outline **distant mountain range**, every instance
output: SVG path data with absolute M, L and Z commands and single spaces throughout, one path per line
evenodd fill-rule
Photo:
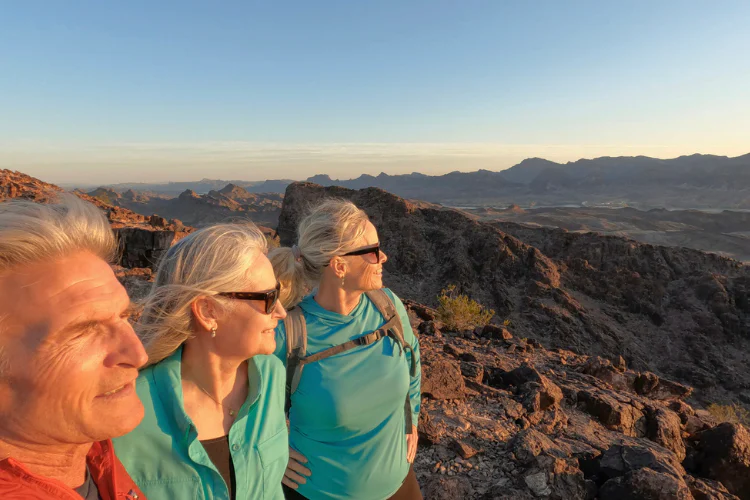
M 642 156 L 632 157 L 606 157 L 579 160 L 562 164 L 539 158 L 530 158 L 504 171 L 452 172 L 444 175 L 434 176 L 418 173 L 395 175 L 381 174 L 377 176 L 364 174 L 349 180 L 333 179 L 322 173 L 306 180 L 325 186 L 335 185 L 355 189 L 378 187 L 403 197 L 456 206 L 506 206 L 513 203 L 526 207 L 537 206 L 589 205 L 598 206 L 633 206 L 646 209 L 653 208 L 750 209 L 750 154 L 734 157 L 695 154 L 666 160 Z M 187 189 L 202 193 L 220 189 L 230 181 L 204 179 L 197 182 L 176 182 L 165 184 L 119 184 L 108 187 L 120 192 L 130 189 L 174 196 Z M 268 180 L 261 182 L 231 181 L 249 192 L 283 193 L 292 180 Z
M 287 185 L 295 181 L 291 180 L 243 181 L 241 180 L 227 180 L 209 179 L 205 178 L 198 181 L 188 181 L 161 183 L 123 183 L 100 186 L 106 189 L 110 189 L 122 193 L 131 190 L 138 192 L 145 192 L 175 197 L 187 190 L 190 190 L 200 194 L 206 194 L 213 190 L 217 191 L 230 184 L 240 187 L 251 193 L 283 193 Z
M 158 214 L 166 218 L 175 219 L 192 226 L 198 226 L 230 220 L 249 219 L 257 223 L 275 226 L 280 212 L 283 195 L 278 193 L 255 193 L 230 182 L 220 189 L 213 189 L 205 194 L 199 194 L 191 189 L 186 189 L 176 197 L 147 191 L 137 191 L 130 189 L 122 193 L 110 188 L 101 187 L 86 194 L 110 205 L 126 208 L 144 216 Z M 202 181 L 203 185 L 209 184 Z

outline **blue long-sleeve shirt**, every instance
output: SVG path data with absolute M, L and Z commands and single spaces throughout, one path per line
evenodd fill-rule
M 412 422 L 416 425 L 419 413 L 421 372 L 418 341 L 412 330 L 403 304 L 390 290 L 386 289 L 401 319 L 405 341 L 412 345 L 417 368 L 416 376 L 410 377 L 410 352 L 403 353 L 390 337 L 368 346 L 361 346 L 305 366 L 297 389 L 291 398 L 290 421 L 290 446 L 305 456 L 311 475 L 298 491 L 310 500 L 337 499 L 382 500 L 388 498 L 399 489 L 408 472 L 404 403 L 408 393 L 411 402 Z M 300 304 L 307 326 L 307 356 L 341 344 L 375 330 L 386 322 L 375 305 L 363 293 L 361 301 L 348 316 L 325 310 L 309 295 Z M 286 364 L 286 331 L 281 322 L 276 330 L 277 356 Z
M 219 471 L 198 439 L 198 431 L 184 408 L 181 377 L 182 367 L 182 346 L 168 358 L 141 371 L 137 381 L 137 392 L 145 407 L 145 416 L 137 428 L 128 434 L 114 440 L 116 454 L 134 481 L 150 500 L 229 500 L 229 490 Z M 229 431 L 230 452 L 236 479 L 235 495 L 237 499 L 280 500 L 284 498 L 281 483 L 288 461 L 288 437 L 284 413 L 284 369 L 274 356 L 255 356 L 248 360 L 249 393 Z

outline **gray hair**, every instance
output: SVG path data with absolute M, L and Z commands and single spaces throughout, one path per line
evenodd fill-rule
M 220 292 L 240 291 L 247 286 L 248 277 L 257 258 L 267 252 L 267 240 L 261 231 L 252 223 L 219 224 L 198 230 L 174 244 L 162 257 L 158 263 L 155 281 L 148 295 L 143 300 L 143 311 L 136 325 L 136 330 L 145 347 L 149 357 L 148 365 L 152 365 L 168 357 L 194 334 L 192 303 L 200 297 L 211 296 L 222 309 L 228 310 L 233 302 L 216 295 Z
M 57 259 L 77 252 L 88 251 L 108 262 L 112 262 L 117 252 L 116 240 L 104 213 L 94 205 L 70 194 L 61 194 L 52 203 L 43 204 L 17 198 L 0 204 L 0 275 L 20 266 Z M 9 360 L 4 348 L 0 344 L 0 376 L 8 370 Z M 3 327 L 0 323 L 0 334 Z
M 103 212 L 94 205 L 70 194 L 61 194 L 55 202 L 48 204 L 16 199 L 6 202 L 0 203 L 0 273 L 21 265 L 59 258 L 78 251 L 88 251 L 111 263 L 116 255 L 117 247 L 115 237 Z
M 282 284 L 281 303 L 286 308 L 292 307 L 301 301 L 303 297 L 319 283 L 324 267 L 336 256 L 354 249 L 358 239 L 362 237 L 369 218 L 366 213 L 350 201 L 330 197 L 314 207 L 301 221 L 298 228 L 298 244 L 291 248 L 283 247 L 272 250 L 269 256 L 278 280 Z

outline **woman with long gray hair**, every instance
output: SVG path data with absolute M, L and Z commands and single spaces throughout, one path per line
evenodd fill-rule
M 349 201 L 328 199 L 318 205 L 300 222 L 296 246 L 272 250 L 269 256 L 282 286 L 282 301 L 286 307 L 293 307 L 285 321 L 277 327 L 276 354 L 287 367 L 287 406 L 290 425 L 290 457 L 284 480 L 286 499 L 355 499 L 359 500 L 422 499 L 412 466 L 417 447 L 417 428 L 420 400 L 420 376 L 419 347 L 403 304 L 393 292 L 383 288 L 382 273 L 387 256 L 380 246 L 377 230 L 365 213 Z
M 267 245 L 264 235 L 253 224 L 222 224 L 195 231 L 171 247 L 159 262 L 155 280 L 136 328 L 149 356 L 148 367 L 141 372 L 137 382 L 137 391 L 146 408 L 144 420 L 133 432 L 115 441 L 116 452 L 135 481 L 150 500 L 199 499 L 283 499 L 281 482 L 288 459 L 288 441 L 284 410 L 284 368 L 272 354 L 275 348 L 274 328 L 287 313 L 279 301 L 279 285 L 266 255 Z

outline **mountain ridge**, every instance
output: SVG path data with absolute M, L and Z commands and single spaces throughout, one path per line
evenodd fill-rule
M 355 189 L 378 187 L 403 197 L 457 206 L 467 205 L 476 206 L 520 204 L 552 206 L 598 204 L 630 205 L 646 209 L 663 207 L 684 209 L 699 208 L 750 209 L 750 153 L 736 157 L 696 154 L 664 159 L 642 156 L 607 156 L 559 163 L 541 158 L 528 158 L 505 170 L 495 171 L 483 169 L 471 172 L 455 171 L 438 175 L 427 175 L 422 173 L 363 175 L 349 179 L 332 179 L 330 175 L 321 173 L 309 177 L 307 181 L 327 186 L 334 185 Z M 142 190 L 166 193 L 175 196 L 187 188 L 203 194 L 232 183 L 252 192 L 283 192 L 293 180 L 231 181 L 204 179 L 200 181 L 139 185 Z M 132 188 L 133 184 L 106 186 L 120 192 Z

